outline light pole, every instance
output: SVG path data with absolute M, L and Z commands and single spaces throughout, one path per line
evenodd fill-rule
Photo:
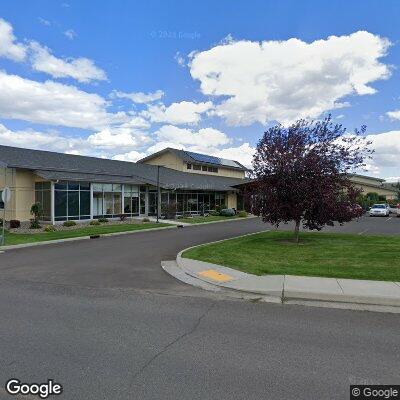
M 6 201 L 3 201 L 3 217 L 2 230 L 1 245 L 4 246 L 5 244 L 5 234 L 6 214 Z M 3 162 L 0 161 L 0 168 L 4 168 L 4 189 L 5 189 L 7 185 L 6 178 L 7 180 L 7 164 Z
M 160 181 L 160 167 L 161 166 L 157 165 L 157 211 L 156 222 L 159 223 L 160 212 L 161 200 Z

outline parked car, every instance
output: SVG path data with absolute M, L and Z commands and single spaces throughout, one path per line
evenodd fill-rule
M 400 217 L 400 204 L 399 202 L 396 206 L 396 211 L 397 217 Z
M 370 208 L 369 212 L 369 215 L 372 216 L 389 216 L 390 212 L 389 206 L 386 204 L 375 204 Z

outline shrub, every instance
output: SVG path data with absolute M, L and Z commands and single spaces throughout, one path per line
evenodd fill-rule
M 30 222 L 30 229 L 40 229 L 41 227 L 41 226 L 38 220 L 34 219 L 31 219 Z
M 248 213 L 245 211 L 240 211 L 238 214 L 239 217 L 244 218 L 248 217 Z
M 145 223 L 150 222 L 150 219 L 146 217 L 142 219 L 142 222 Z
M 221 216 L 229 217 L 230 216 L 234 216 L 236 214 L 234 210 L 231 208 L 224 208 L 226 209 L 222 209 L 220 213 Z
M 108 223 L 108 219 L 103 217 L 99 218 L 98 217 L 98 222 L 103 223 Z
M 101 225 L 101 222 L 97 220 L 93 220 L 92 222 L 91 220 L 89 224 L 93 226 L 96 226 Z
M 119 217 L 120 221 L 125 221 L 128 217 L 128 215 L 126 214 L 120 214 Z
M 51 225 L 46 225 L 45 229 L 44 227 L 45 232 L 55 232 L 56 230 L 55 226 Z
M 13 229 L 19 228 L 21 225 L 20 221 L 18 220 L 10 220 L 10 228 Z
M 76 226 L 77 225 L 75 221 L 71 220 L 67 221 L 66 220 L 63 224 L 63 226 L 68 227 Z
M 4 219 L 0 218 L 0 227 L 4 226 L 3 225 L 3 220 Z
M 218 211 L 214 210 L 210 212 L 210 215 L 213 216 L 219 216 L 220 214 Z
M 33 215 L 35 220 L 38 222 L 43 214 L 43 209 L 41 203 L 37 202 L 37 203 L 32 204 L 30 211 L 30 214 Z

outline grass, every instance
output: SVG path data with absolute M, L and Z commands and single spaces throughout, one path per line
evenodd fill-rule
M 183 222 L 188 223 L 197 224 L 209 222 L 225 220 L 237 219 L 241 217 L 236 216 L 238 215 L 228 217 L 226 216 L 214 216 L 211 215 L 207 216 L 197 216 L 189 218 L 181 218 L 180 217 L 179 222 Z
M 200 246 L 184 252 L 183 257 L 209 262 L 226 266 L 255 275 L 278 274 L 376 280 L 400 282 L 400 235 L 361 236 L 349 234 L 317 233 L 300 233 L 301 241 L 298 245 L 292 242 L 293 232 L 274 231 L 261 233 L 213 244 Z
M 144 223 L 142 224 L 126 224 L 112 225 L 90 226 L 78 229 L 54 232 L 42 232 L 35 234 L 19 234 L 6 232 L 6 245 L 12 245 L 53 240 L 71 238 L 93 235 L 132 231 L 143 230 L 168 226 L 172 226 L 170 224 L 162 223 Z

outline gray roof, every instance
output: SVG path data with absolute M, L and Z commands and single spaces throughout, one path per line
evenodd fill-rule
M 68 180 L 113 183 L 124 183 L 157 185 L 157 166 L 137 163 L 82 156 L 5 146 L 0 146 L 0 162 L 6 163 L 9 167 L 22 168 L 34 171 L 37 175 L 49 180 Z M 222 191 L 233 190 L 232 186 L 242 182 L 242 179 L 199 174 L 182 172 L 160 166 L 160 186 L 164 188 L 175 189 L 212 190 Z
M 177 149 L 168 147 L 158 152 L 152 154 L 146 157 L 139 160 L 138 163 L 144 163 L 149 160 L 154 158 L 167 152 L 170 152 L 176 155 L 184 161 L 188 163 L 197 163 L 219 167 L 225 167 L 233 169 L 247 171 L 248 169 L 240 163 L 238 161 L 225 159 L 221 158 L 188 151 L 182 150 Z

